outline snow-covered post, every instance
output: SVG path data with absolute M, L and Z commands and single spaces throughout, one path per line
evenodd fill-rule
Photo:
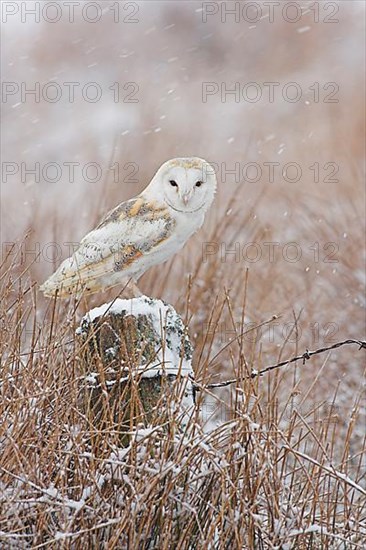
M 129 438 L 126 434 L 138 426 L 153 426 L 163 423 L 184 426 L 194 407 L 191 377 L 193 373 L 191 365 L 192 349 L 183 321 L 171 306 L 159 300 L 143 296 L 127 300 L 119 299 L 96 308 L 87 313 L 83 318 L 77 332 L 80 348 L 80 355 L 85 383 L 82 385 L 83 407 L 96 430 L 111 430 L 121 432 L 121 441 L 127 444 Z

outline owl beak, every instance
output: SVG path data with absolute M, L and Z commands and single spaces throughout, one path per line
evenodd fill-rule
M 182 194 L 182 200 L 185 206 L 187 205 L 192 195 L 192 191 L 189 191 Z

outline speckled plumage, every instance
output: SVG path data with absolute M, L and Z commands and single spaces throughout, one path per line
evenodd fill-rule
M 202 225 L 205 213 L 213 201 L 216 188 L 216 178 L 212 167 L 204 160 L 194 157 L 173 159 L 163 164 L 149 184 L 140 195 L 122 203 L 109 212 L 99 225 L 82 239 L 79 247 L 72 256 L 64 261 L 56 271 L 40 288 L 46 296 L 54 296 L 67 297 L 84 293 L 90 293 L 118 285 L 126 285 L 129 280 L 135 281 L 151 266 L 165 261 L 180 249 L 191 235 Z

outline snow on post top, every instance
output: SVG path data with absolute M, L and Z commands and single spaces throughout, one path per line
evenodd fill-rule
M 106 303 L 89 311 L 82 319 L 80 326 L 76 331 L 77 335 L 86 336 L 92 324 L 93 324 L 119 316 L 123 318 L 132 316 L 137 319 L 142 316 L 148 321 L 152 334 L 152 340 L 154 344 L 155 352 L 154 360 L 147 363 L 142 353 L 141 362 L 136 371 L 143 372 L 142 377 L 153 377 L 161 374 L 193 376 L 193 372 L 191 364 L 192 348 L 183 322 L 172 306 L 160 300 L 144 296 L 131 299 L 117 299 L 112 302 Z M 115 342 L 115 348 L 119 347 L 120 338 L 116 333 Z M 116 355 L 117 349 L 110 348 L 110 355 Z

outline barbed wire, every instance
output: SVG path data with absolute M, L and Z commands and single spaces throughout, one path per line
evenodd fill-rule
M 351 344 L 359 346 L 359 350 L 366 349 L 366 341 L 351 339 L 347 339 L 326 347 L 323 347 L 313 351 L 307 349 L 304 353 L 287 360 L 282 361 L 276 364 L 268 366 L 258 371 L 253 369 L 251 373 L 247 376 L 227 380 L 222 382 L 207 384 L 201 384 L 193 380 L 194 389 L 198 391 L 201 390 L 225 387 L 239 382 L 245 380 L 257 378 L 271 371 L 285 366 L 300 360 L 302 359 L 303 365 L 313 356 L 342 347 L 342 346 Z
M 304 353 L 294 357 L 266 367 L 260 370 L 252 369 L 251 373 L 247 376 L 239 377 L 216 383 L 204 384 L 197 381 L 192 377 L 191 378 L 194 391 L 204 390 L 225 387 L 246 380 L 257 378 L 273 370 L 283 367 L 300 360 L 305 364 L 307 360 L 316 355 L 339 348 L 346 345 L 359 345 L 359 350 L 366 349 L 366 341 L 355 339 L 348 339 L 333 344 L 329 346 L 323 347 L 313 351 L 306 349 Z M 47 348 L 42 348 L 31 352 L 29 352 L 20 354 L 20 356 L 26 355 L 30 355 L 34 353 L 39 353 L 47 350 Z M 60 343 L 52 347 L 57 348 L 67 344 L 74 343 L 74 340 L 70 340 L 65 343 Z

